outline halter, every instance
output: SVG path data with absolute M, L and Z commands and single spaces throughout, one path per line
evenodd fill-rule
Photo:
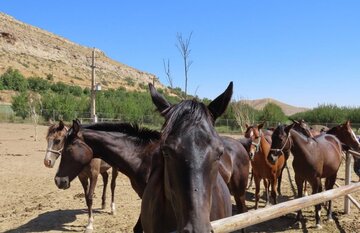
M 260 147 L 262 133 L 260 132 L 262 132 L 260 128 L 259 133 L 259 137 L 258 135 L 259 140 L 258 143 L 256 143 L 253 141 L 252 140 L 251 145 L 254 145 L 256 149 L 256 152 L 258 152 Z
M 46 152 L 50 152 L 58 155 L 59 156 L 60 156 L 63 150 L 63 146 L 62 148 L 58 150 L 48 149 L 47 148 Z
M 284 154 L 284 152 L 283 151 L 286 145 L 289 140 L 290 136 L 290 129 L 284 144 L 283 145 L 281 149 L 270 149 L 270 153 L 271 151 L 276 152 L 280 152 Z

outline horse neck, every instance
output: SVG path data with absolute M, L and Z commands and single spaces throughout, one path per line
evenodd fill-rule
M 293 152 L 301 148 L 300 144 L 304 144 L 308 143 L 308 139 L 310 139 L 304 135 L 293 129 L 292 128 L 289 132 L 290 136 L 287 137 L 291 137 L 288 139 L 291 140 L 291 149 L 290 149 L 293 155 L 298 154 Z
M 113 132 L 109 133 L 103 131 L 89 130 L 83 129 L 83 137 L 86 144 L 90 146 L 95 156 L 99 157 L 112 166 L 115 166 L 121 172 L 130 178 L 133 185 L 138 186 L 142 186 L 146 184 L 148 177 L 151 164 L 151 157 L 147 151 L 152 151 L 148 148 L 154 145 L 151 143 L 136 143 L 125 134 Z M 138 193 L 144 190 L 136 190 Z

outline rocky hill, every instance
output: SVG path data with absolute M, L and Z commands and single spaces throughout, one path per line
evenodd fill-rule
M 245 102 L 255 109 L 260 110 L 262 110 L 266 104 L 271 103 L 273 103 L 277 105 L 281 108 L 285 115 L 289 116 L 299 112 L 303 112 L 311 109 L 301 107 L 297 107 L 290 105 L 284 103 L 274 99 L 268 98 L 263 98 L 265 99 L 247 100 L 240 100 Z
M 54 82 L 61 81 L 68 84 L 75 84 L 84 87 L 90 87 L 91 83 L 91 72 L 89 55 L 90 57 L 93 49 L 72 42 L 66 39 L 41 29 L 19 21 L 10 16 L 0 12 L 0 74 L 10 67 L 20 70 L 26 77 L 33 76 L 37 76 L 53 80 Z M 165 88 L 154 75 L 136 69 L 115 61 L 108 57 L 101 50 L 96 50 L 96 82 L 101 84 L 103 89 L 123 87 L 129 90 L 139 90 L 146 89 L 145 83 L 154 82 L 157 88 Z

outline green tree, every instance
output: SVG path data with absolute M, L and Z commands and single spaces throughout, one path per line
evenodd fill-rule
M 39 77 L 30 77 L 28 80 L 29 89 L 36 92 L 40 92 L 49 90 L 51 85 L 48 81 Z
M 22 92 L 18 95 L 13 97 L 12 100 L 12 106 L 11 106 L 16 116 L 20 116 L 23 120 L 24 119 L 29 116 L 28 102 L 29 102 L 28 96 L 28 92 Z
M 13 90 L 22 92 L 27 90 L 28 88 L 28 83 L 27 81 L 21 73 L 16 69 L 9 68 L 4 74 L 0 76 L 0 80 L 2 88 L 8 90 Z
M 262 121 L 266 121 L 273 124 L 277 124 L 279 122 L 285 122 L 287 119 L 286 115 L 284 113 L 281 108 L 277 105 L 273 103 L 267 103 L 261 112 L 259 116 L 259 120 Z

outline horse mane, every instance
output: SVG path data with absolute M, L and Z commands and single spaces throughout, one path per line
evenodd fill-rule
M 166 137 L 173 131 L 178 131 L 183 124 L 184 123 L 191 126 L 186 128 L 196 127 L 196 125 L 200 123 L 205 118 L 210 124 L 214 123 L 211 115 L 205 104 L 199 102 L 195 99 L 192 100 L 184 100 L 177 104 L 172 106 L 164 112 L 166 120 L 163 126 L 163 136 Z
M 134 137 L 138 139 L 140 139 L 140 141 L 147 142 L 154 140 L 159 140 L 161 136 L 160 132 L 143 127 L 139 127 L 138 124 L 124 123 L 112 123 L 107 122 L 103 123 L 98 123 L 86 125 L 83 125 L 82 128 L 87 129 L 96 130 L 96 131 L 117 132 L 122 133 L 128 135 L 126 136 Z

